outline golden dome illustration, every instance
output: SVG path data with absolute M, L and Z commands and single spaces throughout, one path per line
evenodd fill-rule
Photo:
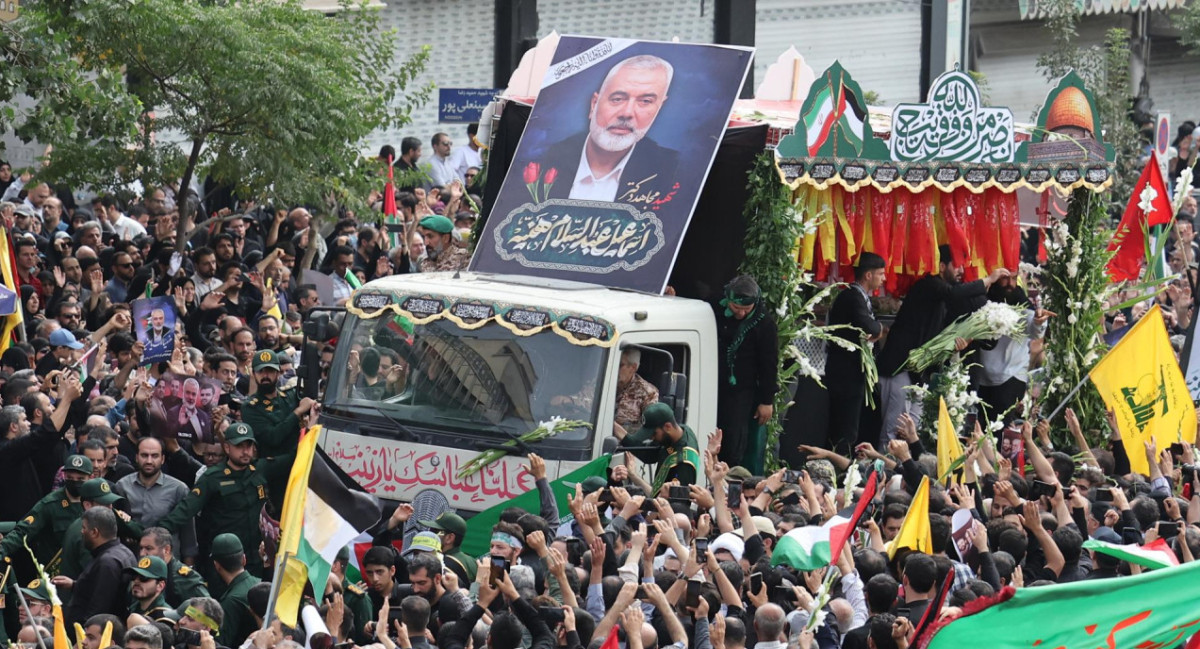
M 1073 127 L 1083 129 L 1090 133 L 1094 133 L 1095 129 L 1090 105 L 1085 95 L 1079 88 L 1072 86 L 1066 86 L 1055 98 L 1046 119 L 1045 128 L 1049 131 L 1055 131 L 1064 127 Z

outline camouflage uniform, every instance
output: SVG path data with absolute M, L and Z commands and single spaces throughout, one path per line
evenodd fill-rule
M 420 261 L 419 268 L 420 272 L 436 272 L 466 270 L 471 258 L 466 249 L 450 243 L 437 259 L 427 258 Z
M 638 375 L 634 374 L 632 380 L 623 388 L 619 386 L 616 398 L 617 402 L 615 416 L 615 421 L 628 431 L 634 430 L 640 426 L 644 409 L 648 406 L 658 401 L 659 394 L 656 388 Z

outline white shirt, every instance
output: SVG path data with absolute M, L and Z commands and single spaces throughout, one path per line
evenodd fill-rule
M 481 155 L 478 151 L 474 150 L 469 146 L 462 146 L 454 150 L 450 157 L 457 175 L 465 182 L 466 174 L 467 170 L 471 167 L 482 169 L 482 159 Z
M 615 202 L 619 187 L 620 177 L 636 145 L 632 148 L 609 173 L 599 178 L 595 177 L 587 158 L 587 146 L 585 142 L 581 155 L 577 173 L 573 182 L 569 198 L 607 202 Z
M 196 295 L 196 300 L 201 300 L 209 293 L 219 287 L 223 283 L 221 279 L 215 275 L 211 278 L 207 279 L 202 278 L 199 274 L 194 274 L 192 278 L 195 285 Z
M 342 277 L 340 277 L 333 273 L 329 273 L 332 280 L 332 295 L 335 302 L 350 298 L 352 294 L 353 289 L 349 283 Z
M 113 230 L 121 240 L 129 241 L 136 237 L 147 233 L 146 229 L 137 221 L 122 213 L 117 220 L 111 224 Z
M 1030 359 L 1030 349 L 1029 340 L 1042 338 L 1045 334 L 1046 323 L 1038 324 L 1034 322 L 1034 311 L 1026 310 L 1026 333 L 1028 340 L 1017 341 L 1007 336 L 1000 337 L 992 349 L 979 351 L 982 370 L 979 384 L 990 387 L 1002 385 L 1010 379 L 1015 378 L 1027 384 Z
M 456 163 L 453 155 L 444 158 L 434 155 L 431 160 L 431 170 L 430 175 L 434 185 L 445 186 L 449 185 L 454 180 L 462 180 L 456 169 Z

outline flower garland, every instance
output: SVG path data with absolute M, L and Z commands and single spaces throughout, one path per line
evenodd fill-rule
M 1104 226 L 1108 220 L 1105 198 L 1086 190 L 1076 190 L 1071 195 L 1065 216 L 1049 226 L 1046 239 L 1047 260 L 1040 269 L 1043 307 L 1059 315 L 1049 320 L 1045 342 L 1046 358 L 1041 375 L 1040 405 L 1042 413 L 1049 413 L 1063 402 L 1074 387 L 1082 381 L 1105 353 L 1104 330 L 1105 304 L 1118 286 L 1109 282 L 1105 268 L 1112 255 L 1107 248 L 1111 235 Z M 1071 404 L 1085 433 L 1105 430 L 1105 409 L 1102 399 L 1093 386 L 1087 384 L 1073 399 Z M 1062 430 L 1056 427 L 1055 442 L 1069 445 L 1070 441 Z M 1094 434 L 1089 443 L 1099 443 L 1103 440 Z
M 775 313 L 780 347 L 778 371 L 779 390 L 774 401 L 775 416 L 767 423 L 765 463 L 768 468 L 779 468 L 778 449 L 783 417 L 791 404 L 790 386 L 800 375 L 820 382 L 820 372 L 798 345 L 798 341 L 822 341 L 866 351 L 861 354 L 869 399 L 877 378 L 873 355 L 865 343 L 856 345 L 833 334 L 842 327 L 817 325 L 816 308 L 830 298 L 840 285 L 819 288 L 814 284 L 812 275 L 803 271 L 797 261 L 796 244 L 804 235 L 814 233 L 823 220 L 832 216 L 828 211 L 811 213 L 805 204 L 795 204 L 790 192 L 781 182 L 772 150 L 759 155 L 749 173 L 748 195 L 744 216 L 746 225 L 745 256 L 739 271 L 755 277 L 761 292 L 763 305 Z

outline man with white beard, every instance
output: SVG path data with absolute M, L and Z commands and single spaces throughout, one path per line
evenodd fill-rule
M 670 63 L 653 55 L 637 55 L 616 63 L 590 101 L 588 130 L 550 147 L 536 172 L 542 182 L 550 185 L 546 197 L 630 203 L 646 207 L 677 189 L 673 187 L 679 152 L 662 146 L 647 136 L 665 102 L 674 71 Z

